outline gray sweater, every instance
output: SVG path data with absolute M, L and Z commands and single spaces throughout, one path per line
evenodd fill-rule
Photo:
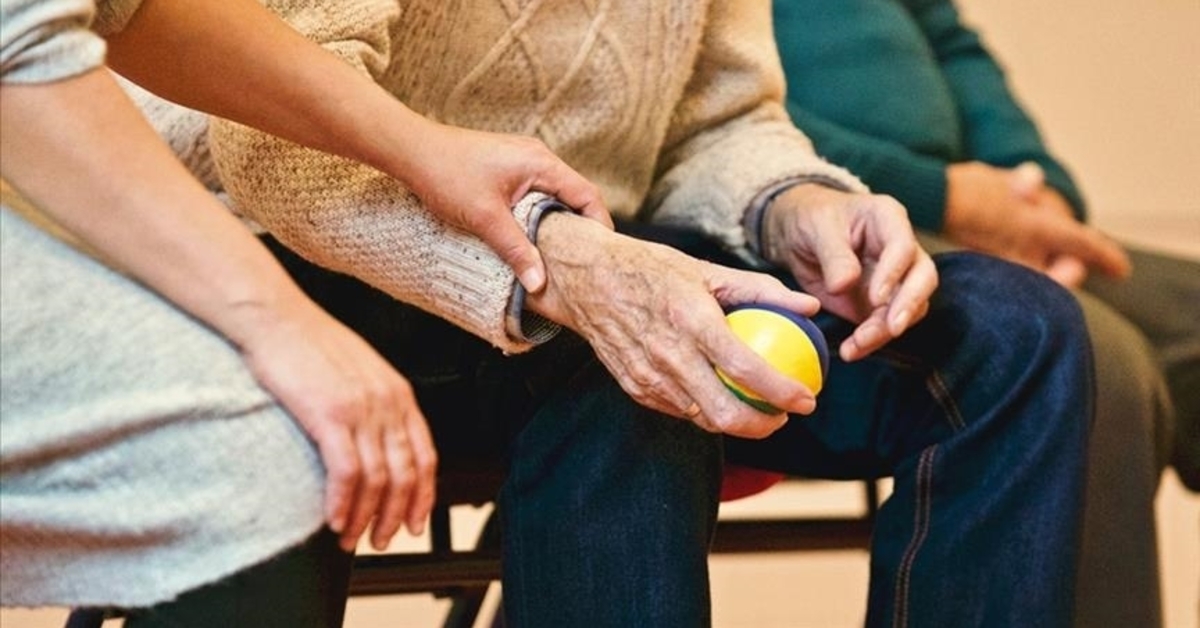
M 36 214 L 6 186 L 0 188 L 0 561 L 0 603 L 7 606 L 148 606 L 256 564 L 304 540 L 322 525 L 323 470 L 315 450 L 301 429 L 256 383 L 235 349 L 213 332 L 146 289 L 51 236 L 27 218 Z M 89 27 L 94 5 L 86 0 L 1 0 L 0 5 L 0 78 L 5 84 L 55 81 L 95 69 L 103 62 L 104 43 Z M 122 2 L 103 5 L 98 25 L 117 28 L 138 5 Z

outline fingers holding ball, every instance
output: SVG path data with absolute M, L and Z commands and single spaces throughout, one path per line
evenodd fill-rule
M 811 319 L 779 307 L 763 304 L 748 304 L 734 307 L 727 312 L 726 319 L 733 333 L 781 373 L 802 383 L 815 395 L 820 392 L 828 372 L 829 350 L 823 334 Z M 780 410 L 764 400 L 757 394 L 734 381 L 717 368 L 717 374 L 726 387 L 741 400 L 765 413 L 778 414 Z

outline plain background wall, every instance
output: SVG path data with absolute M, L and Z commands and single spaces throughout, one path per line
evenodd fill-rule
M 1200 0 L 1141 0 L 1134 2 L 1071 0 L 959 0 L 966 20 L 977 27 L 1007 70 L 1011 85 L 1038 122 L 1049 144 L 1071 168 L 1091 205 L 1093 222 L 1108 232 L 1200 258 Z

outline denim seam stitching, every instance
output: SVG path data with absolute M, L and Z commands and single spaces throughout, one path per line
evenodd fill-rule
M 951 426 L 957 431 L 965 429 L 965 421 L 946 384 L 940 373 L 935 370 L 930 373 L 927 381 L 927 385 L 931 394 L 944 411 Z
M 932 470 L 934 458 L 938 445 L 934 444 L 922 452 L 917 473 L 917 502 L 914 511 L 914 529 L 913 536 L 902 560 L 895 585 L 895 613 L 893 619 L 893 628 L 906 628 L 908 621 L 908 602 L 912 568 L 918 553 L 928 533 L 931 517 Z

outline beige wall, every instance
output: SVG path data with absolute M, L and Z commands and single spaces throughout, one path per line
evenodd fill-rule
M 1092 222 L 1114 234 L 1200 258 L 1200 0 L 1143 0 L 1132 2 L 1081 0 L 963 0 L 959 3 L 969 24 L 975 25 L 1006 68 L 1014 89 L 1039 122 L 1050 146 L 1070 165 L 1092 206 Z

